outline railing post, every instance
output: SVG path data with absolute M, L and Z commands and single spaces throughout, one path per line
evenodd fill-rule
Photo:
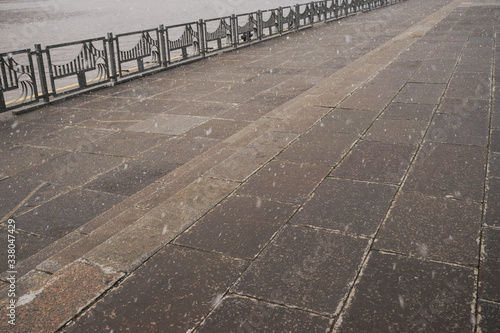
M 295 6 L 295 30 L 299 30 L 300 20 L 300 6 L 301 5 L 297 4 Z
M 315 10 L 314 6 L 314 2 L 311 1 L 310 5 L 309 3 L 309 21 L 311 21 L 311 28 L 314 24 L 314 10 Z
M 258 38 L 260 41 L 262 40 L 264 31 L 263 26 L 263 17 L 262 12 L 263 11 L 259 10 L 257 12 L 257 30 Z
M 280 7 L 278 9 L 278 31 L 280 36 L 282 36 L 283 32 L 283 9 L 284 8 Z
M 43 100 L 47 103 L 49 102 L 49 98 L 47 82 L 44 63 L 43 58 L 43 56 L 40 44 L 35 44 L 35 51 L 39 76 L 40 84 L 42 95 Z
M 116 75 L 117 75 L 116 66 L 116 60 L 114 42 L 114 38 L 112 33 L 108 33 L 107 35 L 107 39 L 109 52 L 109 61 L 108 59 L 110 72 L 111 73 L 110 78 L 112 82 L 116 82 L 117 78 Z
M 198 30 L 200 46 L 200 52 L 203 58 L 204 56 L 205 58 L 206 49 L 206 45 L 205 32 L 204 23 L 203 19 L 199 19 L 198 24 Z
M 159 26 L 159 30 L 160 48 L 160 56 L 161 66 L 163 67 L 167 67 L 167 55 L 165 37 L 165 31 L 164 26 L 163 24 Z
M 322 9 L 324 17 L 323 16 L 324 20 L 325 24 L 327 21 L 327 0 L 326 0 L 322 2 Z
M 232 14 L 231 18 L 232 38 L 233 47 L 236 48 L 238 43 L 239 38 L 238 33 L 238 27 L 237 18 L 235 14 Z
M 0 85 L 0 113 L 6 110 L 6 106 L 4 97 L 2 88 Z

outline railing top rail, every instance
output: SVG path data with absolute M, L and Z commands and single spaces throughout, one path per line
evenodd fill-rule
M 10 52 L 0 53 L 0 57 L 11 56 L 19 54 L 27 53 L 31 52 L 31 49 L 29 48 L 25 49 L 23 49 Z
M 165 26 L 165 29 L 170 29 L 174 28 L 183 27 L 189 25 L 194 25 L 198 23 L 196 21 L 192 21 L 192 22 L 183 23 L 174 25 Z
M 106 37 L 96 37 L 98 38 L 94 38 L 76 41 L 63 43 L 57 44 L 48 45 L 47 44 L 46 49 L 63 47 L 68 46 L 76 45 L 88 42 L 101 41 L 105 41 L 106 39 Z
M 234 15 L 237 17 L 241 17 L 245 16 L 254 15 L 258 14 L 258 11 L 254 11 L 256 12 L 250 12 L 239 14 Z
M 132 35 L 137 34 L 141 34 L 147 32 L 159 31 L 158 30 L 158 28 L 150 28 L 152 29 L 147 29 L 130 32 L 118 34 L 114 35 L 114 37 L 123 37 Z
M 220 17 L 214 18 L 206 19 L 202 20 L 206 23 L 209 22 L 218 21 L 224 19 L 231 19 L 231 15 L 229 15 L 227 16 Z

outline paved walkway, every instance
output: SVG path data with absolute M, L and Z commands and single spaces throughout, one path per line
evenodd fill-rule
M 444 332 L 500 332 L 500 109 L 495 100 L 495 83 L 500 75 L 496 32 L 500 27 L 500 3 L 492 1 L 413 0 L 314 28 L 84 96 L 20 116 L 1 115 L 0 209 L 6 234 L 8 216 L 16 222 L 17 272 L 16 327 L 8 326 L 6 309 L 0 327 L 13 332 L 125 332 Z M 0 302 L 5 310 L 8 303 L 8 274 L 4 273 Z M 0 241 L 2 258 L 8 258 L 6 237 Z

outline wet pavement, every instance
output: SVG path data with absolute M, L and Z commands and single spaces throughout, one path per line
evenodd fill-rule
M 123 331 L 172 332 L 448 332 L 497 332 L 500 315 L 499 263 L 500 239 L 500 112 L 496 83 L 500 76 L 496 32 L 499 28 L 500 4 L 486 1 L 410 1 L 326 24 L 99 91 L 18 116 L 3 114 L 0 121 L 2 163 L 0 177 L 2 231 L 7 234 L 7 217 L 16 221 L 16 327 L 9 326 L 5 312 L 0 328 L 14 332 L 119 332 Z M 7 262 L 3 263 L 1 304 L 4 308 L 9 304 Z M 7 259 L 7 237 L 1 240 L 0 254 Z

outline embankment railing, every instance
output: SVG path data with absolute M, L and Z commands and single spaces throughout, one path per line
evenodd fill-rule
M 161 25 L 157 28 L 120 34 L 108 33 L 106 37 L 102 37 L 47 46 L 43 49 L 40 44 L 36 44 L 34 50 L 26 49 L 0 54 L 0 113 L 10 111 L 21 113 L 63 98 L 128 79 L 162 70 L 220 52 L 241 47 L 302 29 L 312 27 L 315 23 L 331 21 L 361 12 L 398 3 L 406 0 L 325 0 L 266 10 L 168 26 Z

